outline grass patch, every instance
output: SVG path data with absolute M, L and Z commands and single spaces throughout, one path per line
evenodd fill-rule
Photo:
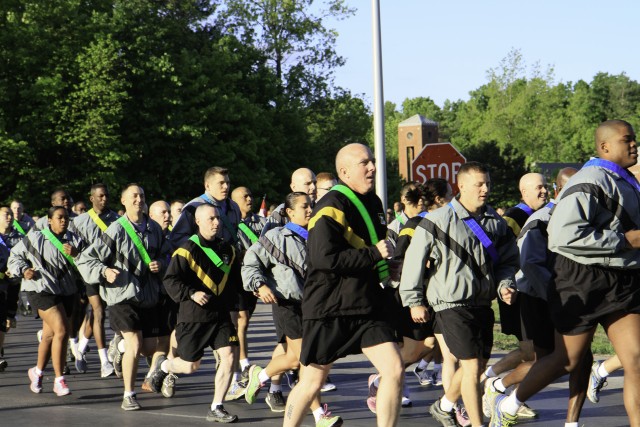
M 497 301 L 493 301 L 492 306 L 495 316 L 493 350 L 508 351 L 515 349 L 518 345 L 518 341 L 514 336 L 502 334 L 500 326 L 500 316 Z M 615 354 L 612 346 L 608 338 L 601 325 L 598 325 L 592 344 L 592 351 L 594 355 L 611 355 Z

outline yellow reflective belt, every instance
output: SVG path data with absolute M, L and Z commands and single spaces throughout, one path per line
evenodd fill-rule
M 92 207 L 87 213 L 88 213 L 90 217 L 94 222 L 101 230 L 103 232 L 109 227 L 101 220 L 96 212 L 95 212 Z

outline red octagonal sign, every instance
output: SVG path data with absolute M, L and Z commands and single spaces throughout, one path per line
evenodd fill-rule
M 448 143 L 441 143 L 427 144 L 419 154 L 413 161 L 411 170 L 412 174 L 412 180 L 417 182 L 424 183 L 431 178 L 442 178 L 447 180 L 456 194 L 458 190 L 456 176 L 462 164 L 466 163 L 466 159 L 452 144 Z

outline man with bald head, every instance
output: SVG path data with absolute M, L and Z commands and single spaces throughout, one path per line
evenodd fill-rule
M 219 355 L 220 363 L 216 370 L 213 401 L 206 417 L 207 421 L 229 423 L 234 422 L 239 418 L 227 412 L 223 406 L 223 400 L 231 382 L 231 377 L 234 355 L 232 348 L 238 345 L 235 329 L 231 321 L 229 309 L 235 298 L 236 289 L 240 284 L 240 258 L 232 245 L 219 236 L 223 226 L 218 209 L 210 204 L 201 204 L 195 210 L 195 222 L 198 228 L 196 232 L 174 252 L 164 279 L 164 285 L 169 295 L 179 306 L 176 334 L 178 357 L 167 359 L 161 363 L 158 374 L 154 376 L 155 387 L 163 386 L 163 393 L 166 397 L 167 378 L 176 374 L 190 374 L 198 370 L 206 348 L 211 347 Z
M 160 225 L 165 236 L 167 238 L 170 232 L 169 228 L 171 224 L 171 210 L 170 206 L 167 202 L 163 200 L 159 200 L 151 204 L 149 208 L 149 217 Z
M 507 209 L 503 216 L 513 233 L 517 237 L 528 218 L 536 211 L 544 206 L 547 202 L 548 193 L 546 179 L 541 173 L 527 173 L 520 178 L 519 185 L 522 201 L 514 207 Z M 519 347 L 506 355 L 495 368 L 491 367 L 485 373 L 490 375 L 494 372 L 490 369 L 495 369 L 495 374 L 501 373 L 514 368 L 524 361 L 531 361 L 534 357 L 534 350 L 531 342 L 523 339 L 520 318 L 520 303 L 517 299 L 510 305 L 498 300 L 501 329 L 503 334 L 516 336 L 519 342 Z M 519 418 L 530 418 L 538 415 L 527 406 L 523 406 L 519 414 Z
M 350 354 L 364 353 L 382 376 L 377 395 L 377 417 L 379 426 L 391 426 L 397 423 L 404 370 L 394 331 L 385 318 L 384 293 L 380 283 L 388 278 L 388 267 L 384 260 L 392 254 L 391 244 L 385 239 L 386 223 L 382 204 L 374 191 L 376 169 L 375 160 L 369 148 L 362 144 L 353 143 L 341 148 L 336 157 L 336 168 L 340 185 L 333 188 L 315 207 L 309 225 L 307 278 L 305 284 L 305 297 L 302 303 L 303 323 L 302 346 L 300 361 L 303 366 L 299 382 L 289 396 L 285 413 L 284 426 L 299 426 L 314 396 L 318 394 L 334 361 Z
M 600 124 L 594 134 L 598 157 L 589 161 L 570 180 L 561 193 L 548 225 L 549 250 L 555 254 L 554 269 L 554 284 L 548 295 L 550 313 L 559 336 L 556 340 L 554 352 L 535 363 L 516 391 L 508 397 L 498 395 L 494 407 L 494 420 L 496 425 L 515 421 L 515 415 L 520 405 L 557 378 L 577 369 L 588 350 L 598 323 L 604 326 L 624 369 L 624 403 L 629 419 L 629 425 L 640 426 L 640 342 L 640 215 L 640 184 L 627 169 L 637 163 L 638 153 L 635 131 L 629 123 L 621 120 L 610 120 Z
M 551 201 L 531 215 L 523 226 L 518 239 L 518 245 L 520 252 L 520 270 L 516 276 L 520 313 L 520 324 L 523 341 L 527 347 L 533 349 L 534 361 L 554 351 L 555 330 L 549 311 L 547 296 L 550 288 L 553 284 L 552 276 L 555 255 L 547 249 L 548 239 L 547 227 L 555 201 Z M 526 375 L 533 364 L 533 360 L 523 362 L 501 379 L 501 374 L 507 371 L 509 362 L 508 355 L 483 373 L 486 379 L 483 403 L 485 414 L 490 418 L 492 405 L 498 395 L 505 393 L 508 388 L 517 385 Z M 567 423 L 577 423 L 586 395 L 586 383 L 592 356 L 590 351 L 583 360 L 580 368 L 570 374 L 570 398 L 567 414 Z M 555 183 L 556 195 L 559 194 L 571 177 L 577 173 L 576 168 L 566 167 L 558 172 Z M 527 409 L 519 412 L 531 412 Z
M 316 176 L 314 172 L 307 168 L 299 168 L 292 173 L 290 187 L 293 192 L 302 192 L 308 195 L 311 201 L 312 208 L 314 206 L 317 199 L 317 185 Z M 279 226 L 284 226 L 288 221 L 288 217 L 281 215 L 284 208 L 284 203 L 281 203 L 272 211 L 262 232 L 263 234 L 272 228 Z

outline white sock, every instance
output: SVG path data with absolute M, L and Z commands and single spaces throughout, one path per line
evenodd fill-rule
M 259 372 L 258 378 L 261 384 L 262 384 L 266 383 L 269 379 L 269 377 L 265 370 L 264 369 Z
M 426 362 L 423 358 L 419 363 L 417 367 L 418 370 L 422 370 L 426 369 L 429 363 L 430 362 Z
M 492 384 L 495 390 L 500 392 L 505 394 L 506 388 L 503 383 L 501 378 L 499 378 L 492 383 Z
M 239 363 L 240 363 L 241 370 L 244 371 L 244 369 L 248 366 L 250 366 L 250 362 L 248 358 L 244 359 L 241 359 Z
M 577 422 L 568 422 L 563 425 L 566 427 L 578 427 L 579 425 L 579 423 Z
M 380 375 L 377 375 L 374 380 L 373 383 L 375 387 L 379 387 L 380 379 L 381 379 Z
M 37 366 L 34 369 L 35 373 L 39 376 L 42 376 L 43 372 L 44 371 L 40 370 Z
M 84 353 L 88 344 L 89 340 L 86 337 L 82 336 L 78 342 L 78 348 L 77 346 L 78 353 Z
M 239 378 L 240 380 L 241 374 L 240 372 L 235 372 L 233 375 L 232 383 L 233 382 L 238 382 Z
M 123 338 L 118 344 L 118 350 L 120 353 L 124 353 L 126 349 L 125 345 L 125 341 Z
M 55 377 L 55 379 L 54 383 L 60 383 L 63 379 L 64 381 L 64 376 L 59 376 L 61 377 Z
M 442 365 L 440 363 L 436 363 L 434 362 L 433 370 L 434 372 L 436 371 L 440 371 L 442 369 Z
M 602 378 L 606 378 L 610 374 L 606 369 L 604 363 L 601 363 L 598 368 L 597 370 L 597 374 Z
M 169 367 L 170 360 L 166 359 L 161 363 L 160 368 L 164 373 L 168 373 L 170 372 Z
M 108 349 L 104 348 L 98 350 L 98 354 L 101 362 L 101 364 L 103 364 L 108 361 L 107 350 Z
M 502 401 L 501 407 L 502 411 L 507 413 L 513 416 L 515 416 L 518 410 L 523 402 L 519 401 L 516 396 L 515 392 Z
M 492 378 L 497 376 L 497 374 L 493 371 L 492 366 L 490 366 L 485 370 L 484 375 L 488 378 Z
M 137 394 L 133 391 L 128 391 L 130 392 L 125 391 L 124 394 L 124 398 L 132 396 L 134 396 Z
M 222 402 L 213 402 L 211 405 L 211 410 L 215 410 L 217 407 L 222 406 Z
M 282 391 L 282 386 L 279 384 L 277 384 L 271 383 L 269 393 L 280 392 Z
M 317 423 L 325 412 L 322 406 L 321 406 L 313 410 L 313 415 L 316 423 Z
M 449 412 L 453 409 L 454 405 L 454 402 L 450 402 L 446 397 L 447 396 L 442 396 L 440 399 L 440 409 L 445 412 Z

